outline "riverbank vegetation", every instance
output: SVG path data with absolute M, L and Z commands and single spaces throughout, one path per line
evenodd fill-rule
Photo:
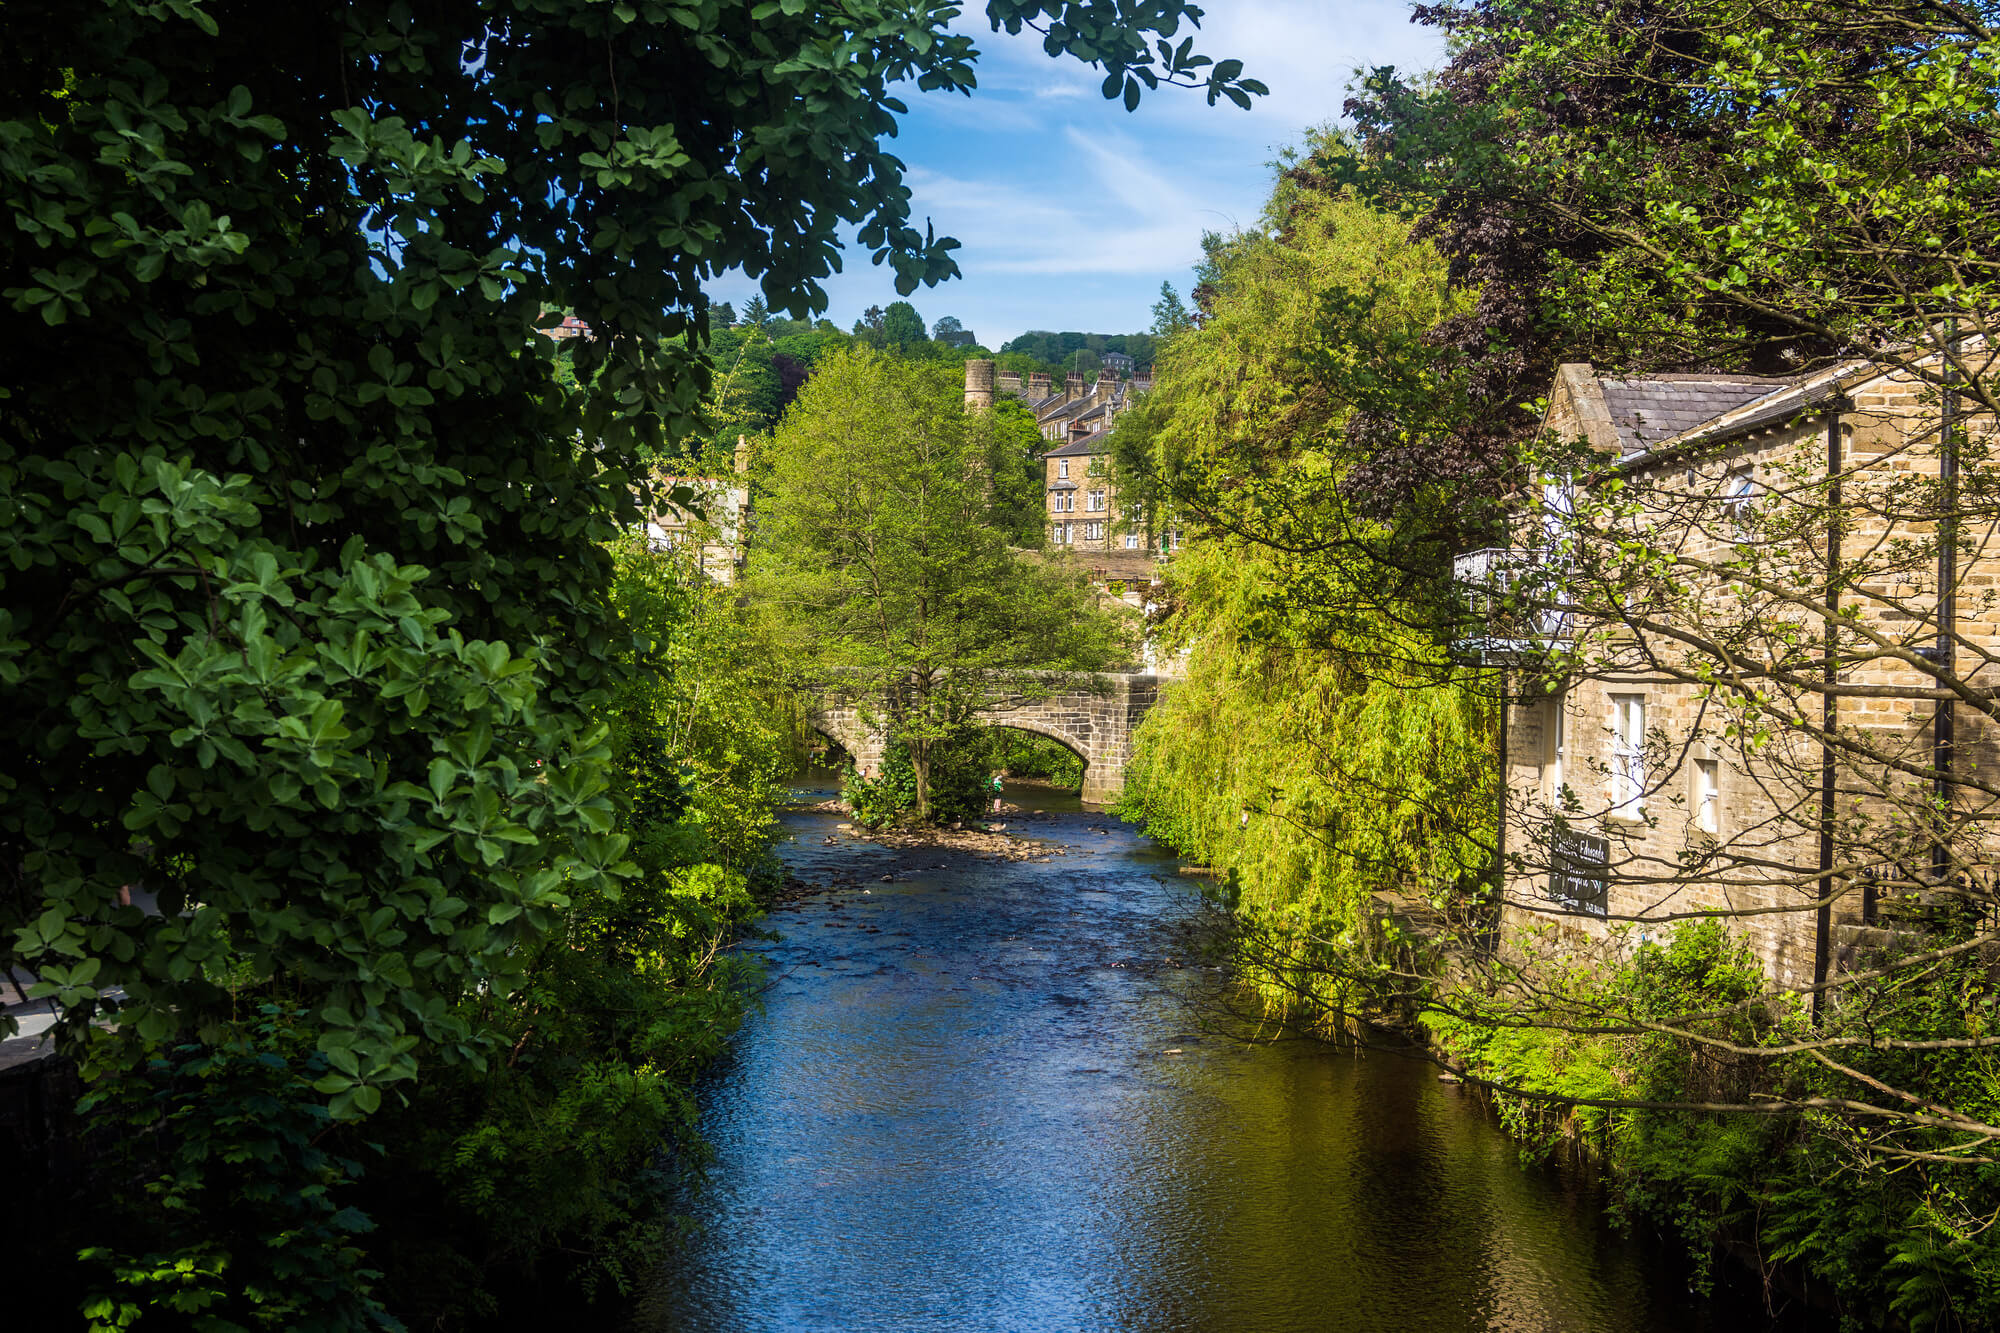
M 607 764 L 625 798 L 605 829 L 629 850 L 615 888 L 573 888 L 547 930 L 519 944 L 514 986 L 462 995 L 436 1015 L 481 1035 L 488 1058 L 435 1068 L 354 1118 L 330 1115 L 323 1091 L 349 1062 L 315 1049 L 311 1012 L 266 1001 L 218 1040 L 156 1044 L 122 1072 L 105 1062 L 131 1056 L 107 1044 L 88 1053 L 85 1115 L 122 1124 L 86 1185 L 94 1197 L 63 1225 L 78 1241 L 93 1327 L 120 1328 L 158 1310 L 194 1310 L 247 1327 L 475 1326 L 505 1308 L 626 1290 L 652 1266 L 675 1231 L 667 1200 L 703 1163 L 693 1079 L 723 1049 L 754 991 L 754 970 L 727 946 L 757 919 L 757 894 L 776 882 L 770 838 L 793 740 L 729 593 L 703 577 L 691 553 L 654 552 L 627 538 L 616 545 L 612 593 L 622 686 L 597 711 Z
M 1967 531 L 1988 521 L 1991 464 L 1977 438 L 1959 442 L 1960 490 L 1905 481 L 1894 498 L 1774 472 L 1759 518 L 1740 506 L 1721 576 L 1762 591 L 1740 633 L 1695 616 L 1691 574 L 1628 521 L 1644 502 L 1621 476 L 1590 497 L 1598 461 L 1542 428 L 1558 365 L 1589 360 L 1606 371 L 1802 375 L 1846 357 L 1951 384 L 1965 412 L 1991 412 L 1997 398 L 1983 344 L 1997 311 L 1988 163 L 1999 55 L 1984 7 L 1844 3 L 1759 6 L 1712 0 L 1604 6 L 1535 0 L 1429 7 L 1456 43 L 1445 71 L 1420 82 L 1378 70 L 1354 98 L 1355 134 L 1319 138 L 1283 168 L 1261 227 L 1211 243 L 1189 328 L 1167 341 L 1154 400 L 1120 424 L 1120 494 L 1142 490 L 1198 536 L 1168 572 L 1167 641 L 1194 649 L 1187 672 L 1143 726 L 1127 810 L 1226 879 L 1252 981 L 1271 1007 L 1332 1034 L 1384 1019 L 1421 1025 L 1447 1068 L 1484 1087 L 1535 1150 L 1586 1149 L 1614 1168 L 1630 1214 L 1674 1226 L 1702 1256 L 1722 1245 L 1795 1270 L 1852 1324 L 1971 1329 L 1995 1322 L 2000 1175 L 1990 859 L 1978 832 L 1991 784 L 1957 768 L 1958 812 L 1937 798 L 1928 738 L 1897 752 L 1865 728 L 1826 724 L 1834 695 L 1869 697 L 1822 658 L 1875 661 L 1880 648 L 1844 626 L 1825 638 L 1814 608 L 1870 598 L 1881 573 L 1859 566 L 1833 592 L 1811 552 L 1843 513 L 1944 515 Z M 1500 715 L 1567 676 L 1614 679 L 1638 662 L 1695 686 L 1736 745 L 1818 770 L 1827 752 L 1851 815 L 1790 814 L 1835 848 L 1830 870 L 1780 865 L 1771 848 L 1713 838 L 1641 869 L 1659 899 L 1712 878 L 1786 876 L 1857 895 L 1870 867 L 1891 867 L 1904 892 L 1860 963 L 1815 991 L 1746 953 L 1737 914 L 1698 905 L 1589 936 L 1535 895 L 1500 917 L 1499 881 L 1545 882 L 1550 844 L 1582 808 L 1534 800 L 1501 845 Z M 1552 656 L 1533 671 L 1456 666 L 1452 645 L 1485 634 L 1447 578 L 1452 553 L 1507 544 L 1508 521 L 1572 472 L 1577 486 L 1536 589 L 1493 598 L 1516 624 L 1547 608 L 1624 629 L 1614 652 Z M 1925 668 L 1967 717 L 1993 713 L 1942 649 Z M 1940 544 L 1930 527 L 1898 549 L 1899 569 L 1926 570 Z M 1573 753 L 1572 788 L 1609 778 Z M 1649 765 L 1672 769 L 1669 738 L 1646 740 Z M 1953 641 L 1961 661 L 1988 661 L 1968 630 Z
M 708 281 L 746 270 L 793 316 L 819 312 L 848 227 L 908 292 L 955 275 L 954 241 L 913 227 L 901 163 L 881 146 L 905 108 L 892 89 L 970 92 L 977 51 L 942 15 L 882 5 L 583 4 L 299 7 L 279 23 L 235 0 L 1 8 L 0 314 L 10 355 L 0 373 L 0 501 L 10 537 L 0 616 L 0 711 L 21 724 L 19 753 L 0 778 L 0 966 L 28 972 L 86 1086 L 48 1153 L 9 1173 L 8 1254 L 37 1277 L 10 1294 L 8 1317 L 40 1327 L 344 1330 L 469 1324 L 534 1276 L 620 1285 L 661 1225 L 657 1182 L 699 1162 L 689 1081 L 742 1011 L 744 980 L 719 947 L 751 915 L 768 832 L 772 735 L 748 705 L 762 687 L 725 608 L 622 545 L 648 503 L 647 465 L 678 468 L 711 436 Z M 1192 14 L 1182 3 L 1093 7 L 991 0 L 998 26 L 1055 20 L 1046 49 L 1096 65 L 1130 106 L 1164 83 L 1249 103 L 1240 65 L 1151 42 Z M 545 338 L 556 312 L 574 312 L 591 337 Z
M 1157 390 L 1119 426 L 1118 456 L 1148 460 L 1120 476 L 1205 535 L 1170 565 L 1160 651 L 1186 657 L 1186 669 L 1142 725 L 1124 808 L 1152 831 L 1227 878 L 1244 917 L 1271 934 L 1255 968 L 1274 995 L 1338 983 L 1319 957 L 1328 943 L 1367 928 L 1374 894 L 1440 905 L 1475 898 L 1489 887 L 1493 827 L 1478 816 L 1490 808 L 1492 707 L 1432 641 L 1449 547 L 1437 525 L 1395 520 L 1351 495 L 1353 474 L 1370 456 L 1350 430 L 1358 418 L 1413 400 L 1448 418 L 1460 393 L 1448 367 L 1421 346 L 1422 333 L 1457 309 L 1441 260 L 1397 219 L 1346 196 L 1310 196 L 1281 183 L 1263 228 L 1212 247 L 1201 326 L 1167 340 Z

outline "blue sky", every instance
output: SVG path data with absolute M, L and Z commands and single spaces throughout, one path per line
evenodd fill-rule
M 1269 185 L 1268 163 L 1308 127 L 1335 121 L 1355 69 L 1387 63 L 1416 71 L 1442 62 L 1442 40 L 1436 30 L 1410 25 L 1408 0 L 1210 0 L 1196 48 L 1218 58 L 1236 57 L 1272 90 L 1247 112 L 1187 90 L 1161 89 L 1130 114 L 1098 93 L 1103 76 L 1073 60 L 1058 62 L 1041 53 L 1038 37 L 990 32 L 977 2 L 959 26 L 978 35 L 980 86 L 972 97 L 909 93 L 910 113 L 892 150 L 907 164 L 915 219 L 959 240 L 962 278 L 908 297 L 927 321 L 954 314 L 990 348 L 1032 327 L 1113 333 L 1143 330 L 1163 279 L 1185 292 L 1203 230 L 1253 224 Z M 850 246 L 846 271 L 829 281 L 830 317 L 846 329 L 867 306 L 895 301 L 893 275 Z M 756 286 L 740 276 L 711 284 L 711 296 L 742 306 Z

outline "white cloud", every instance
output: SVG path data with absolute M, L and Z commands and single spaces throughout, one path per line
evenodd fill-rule
M 1209 5 L 1202 28 L 1176 34 L 1194 38 L 1196 49 L 1216 59 L 1242 59 L 1245 77 L 1259 79 L 1271 90 L 1246 113 L 1224 100 L 1210 108 L 1198 90 L 1160 89 L 1149 95 L 1138 114 L 1155 121 L 1164 119 L 1206 137 L 1225 137 L 1269 148 L 1294 141 L 1304 129 L 1340 119 L 1347 88 L 1357 71 L 1389 63 L 1416 72 L 1441 62 L 1445 45 L 1439 29 L 1411 24 L 1408 0 L 1226 0 Z M 1062 97 L 1101 99 L 1101 74 L 1074 61 L 1055 62 L 1043 52 L 1039 36 L 1025 32 L 1017 38 L 987 31 L 983 22 L 966 25 L 981 46 L 980 91 L 1004 93 L 1021 87 L 1063 89 Z
M 1337 119 L 1356 68 L 1388 64 L 1418 71 L 1443 59 L 1438 30 L 1411 26 L 1407 0 L 1211 0 L 1195 47 L 1216 58 L 1234 58 L 1272 90 L 1247 112 L 1186 89 L 1157 89 L 1131 114 L 1101 96 L 1102 72 L 1044 54 L 1039 35 L 994 33 L 976 4 L 956 26 L 974 36 L 981 53 L 975 96 L 909 94 L 913 113 L 893 151 L 908 163 L 915 217 L 960 240 L 961 280 L 910 297 L 928 316 L 950 311 L 993 345 L 1029 327 L 1131 331 L 1149 323 L 1148 310 L 1163 278 L 1185 287 L 1204 230 L 1255 224 L 1270 182 L 1266 164 L 1307 129 Z M 850 248 L 849 271 L 829 282 L 834 318 L 845 326 L 869 304 L 895 300 L 887 273 Z M 740 280 L 716 284 L 716 296 L 742 302 L 752 285 Z
M 1189 268 L 1198 256 L 1201 230 L 1229 223 L 1187 181 L 1138 141 L 1124 134 L 1087 134 L 1072 126 L 1062 133 L 1064 169 L 1023 181 L 1008 175 L 973 177 L 913 167 L 908 178 L 917 212 L 931 216 L 963 244 L 961 263 L 968 275 L 1161 275 Z

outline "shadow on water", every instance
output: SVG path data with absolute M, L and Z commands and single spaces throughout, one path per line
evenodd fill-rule
M 1439 1083 L 1431 1066 L 1380 1052 L 1356 1059 L 1300 1040 L 1252 1044 L 1217 1036 L 1197 1015 L 1221 979 L 1182 955 L 1199 904 L 1167 855 L 1111 818 L 1047 789 L 1010 788 L 1008 800 L 1046 812 L 1011 824 L 1059 852 L 1047 863 L 997 863 L 931 849 L 894 851 L 839 835 L 836 815 L 790 814 L 786 859 L 799 879 L 841 886 L 776 915 L 766 1002 L 706 1091 L 704 1126 L 718 1153 L 706 1191 L 689 1205 L 707 1226 L 667 1263 L 638 1320 L 646 1330 L 979 1330 L 1682 1331 L 1778 1328 L 1755 1295 L 1737 1292 L 1697 1301 L 1669 1250 L 1612 1232 L 1583 1182 L 1520 1168 L 1515 1149 L 1471 1096 Z

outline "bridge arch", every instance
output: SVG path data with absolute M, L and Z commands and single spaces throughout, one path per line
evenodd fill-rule
M 984 711 L 980 716 L 985 725 L 1011 728 L 1049 737 L 1078 754 L 1085 763 L 1081 798 L 1088 804 L 1111 804 L 1122 794 L 1126 766 L 1131 758 L 1133 732 L 1158 698 L 1159 680 L 1149 674 L 1091 674 L 1047 674 L 1034 678 L 1046 696 Z M 863 719 L 864 710 L 853 693 L 828 687 L 809 700 L 808 722 L 847 749 L 864 775 L 877 774 L 885 745 L 879 729 Z
M 1053 741 L 1081 762 L 1081 784 L 1088 784 L 1093 761 L 1084 742 L 1056 728 L 1033 721 L 1008 720 L 983 720 L 983 730 L 1009 730 Z

